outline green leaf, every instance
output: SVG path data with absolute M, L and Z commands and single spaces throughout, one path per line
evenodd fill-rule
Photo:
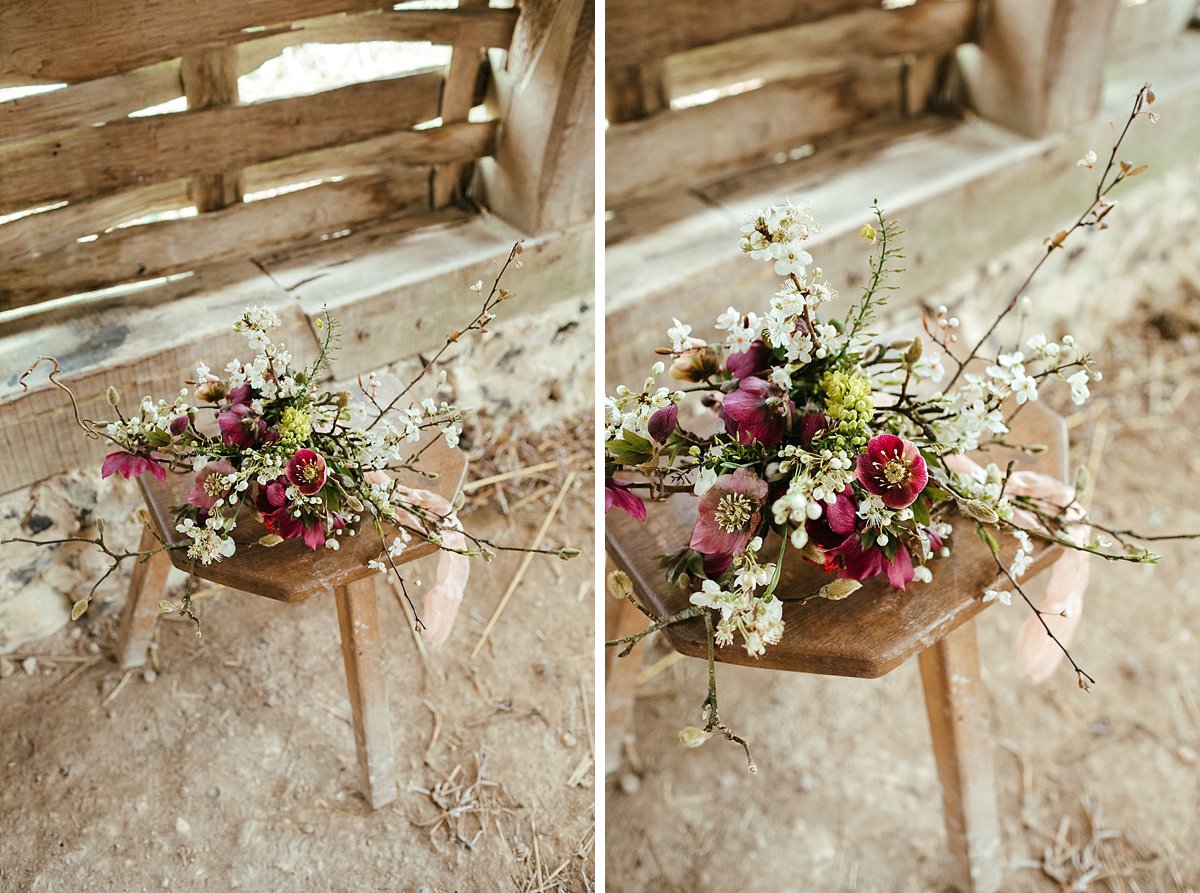
M 981 524 L 976 524 L 976 531 L 980 539 L 986 544 L 993 555 L 999 555 L 999 546 L 991 531 Z
M 608 452 L 622 463 L 638 465 L 649 461 L 653 458 L 654 452 L 653 444 L 648 439 L 628 430 L 623 430 L 621 439 L 610 440 L 606 445 Z
M 928 503 L 924 496 L 919 496 L 915 502 L 911 506 L 914 515 L 914 519 L 919 526 L 924 527 L 928 526 L 931 520 Z

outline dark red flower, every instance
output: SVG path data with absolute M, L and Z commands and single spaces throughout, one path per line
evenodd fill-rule
M 916 445 L 893 434 L 879 434 L 869 441 L 866 452 L 858 457 L 856 471 L 859 482 L 870 492 L 880 497 L 884 504 L 893 509 L 902 509 L 912 504 L 924 488 L 928 479 L 926 464 Z
M 725 362 L 726 368 L 734 378 L 741 379 L 766 373 L 770 368 L 772 357 L 771 351 L 763 341 L 755 340 L 750 347 L 743 351 L 733 352 L 728 355 Z
M 653 413 L 648 421 L 648 432 L 657 443 L 664 443 L 674 431 L 677 426 L 678 414 L 678 406 L 673 403 L 660 409 Z
M 314 495 L 320 491 L 327 480 L 328 472 L 325 460 L 321 455 L 310 449 L 304 448 L 297 450 L 286 466 L 287 479 L 305 495 Z
M 723 414 L 727 430 L 735 434 L 741 443 L 748 443 L 754 440 L 769 446 L 779 443 L 788 429 L 795 407 L 791 400 L 778 386 L 764 379 L 751 376 L 741 379 L 737 390 L 725 395 L 723 403 Z
M 750 470 L 741 467 L 732 473 L 720 476 L 700 499 L 698 507 L 699 516 L 690 540 L 690 548 L 705 554 L 733 554 L 741 551 L 757 531 L 761 521 L 761 511 L 767 496 L 768 484 Z
M 120 451 L 111 453 L 106 456 L 101 469 L 104 478 L 116 473 L 127 479 L 135 478 L 144 473 L 148 472 L 159 481 L 165 480 L 167 472 L 165 467 L 152 457 Z
M 236 404 L 218 415 L 218 421 L 223 443 L 244 448 L 253 447 L 267 428 L 265 420 L 255 415 L 247 404 Z
M 646 507 L 641 498 L 627 491 L 631 483 L 612 478 L 605 478 L 605 515 L 615 506 L 637 521 L 645 523 L 646 515 Z

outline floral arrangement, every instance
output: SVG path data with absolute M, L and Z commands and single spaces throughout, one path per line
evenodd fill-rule
M 500 285 L 509 265 L 521 266 L 519 242 L 499 269 L 488 292 L 480 280 L 471 289 L 482 297 L 479 311 L 462 331 L 454 332 L 399 393 L 385 403 L 380 402 L 380 383 L 374 374 L 358 380 L 359 392 L 329 391 L 323 384 L 337 342 L 337 322 L 327 315 L 315 322 L 322 335 L 318 357 L 309 365 L 298 365 L 285 344 L 272 341 L 280 320 L 273 307 L 248 307 L 232 327 L 244 336 L 255 355 L 251 361 L 231 360 L 218 375 L 203 363 L 173 400 L 144 399 L 128 414 L 115 388 L 108 388 L 107 399 L 117 418 L 110 421 L 82 420 L 72 391 L 57 379 L 58 361 L 42 356 L 21 378 L 22 383 L 44 361 L 54 366 L 49 379 L 70 396 L 78 424 L 89 438 L 108 440 L 116 448 L 103 460 L 102 475 L 132 479 L 147 475 L 161 482 L 171 473 L 192 476 L 186 502 L 174 510 L 180 544 L 160 547 L 184 550 L 193 568 L 233 557 L 240 549 L 269 548 L 294 538 L 310 549 L 337 550 L 343 538 L 363 534 L 379 538 L 379 554 L 368 565 L 379 572 L 394 572 L 404 588 L 396 560 L 416 541 L 437 545 L 445 565 L 424 601 L 425 619 L 416 622 L 435 645 L 448 637 L 467 577 L 466 560 L 507 548 L 465 532 L 449 502 L 431 491 L 402 485 L 397 473 L 425 474 L 421 459 L 440 438 L 451 448 L 458 446 L 464 419 L 464 410 L 428 395 L 419 401 L 411 395 L 466 332 L 485 331 L 500 303 L 514 296 Z M 84 614 L 97 586 L 126 559 L 143 559 L 153 552 L 121 552 L 106 544 L 102 526 L 96 539 L 24 540 L 39 543 L 91 542 L 113 559 L 107 573 L 72 607 L 73 620 Z M 268 532 L 249 541 L 240 536 L 251 519 Z M 187 594 L 178 609 L 196 621 Z M 576 549 L 542 550 L 566 558 L 579 554 Z M 443 368 L 435 378 L 442 385 L 446 374 Z
M 1008 436 L 1013 418 L 1046 387 L 1064 384 L 1076 405 L 1087 401 L 1091 384 L 1102 380 L 1091 356 L 1070 335 L 1054 341 L 1039 333 L 997 350 L 992 347 L 998 325 L 1016 309 L 1036 272 L 1078 229 L 1106 227 L 1114 187 L 1146 169 L 1117 160 L 1121 142 L 1135 118 L 1149 116 L 1154 97 L 1147 84 L 1137 95 L 1129 120 L 1097 175 L 1092 200 L 1073 226 L 1048 239 L 1040 261 L 978 341 L 965 354 L 957 346 L 960 322 L 943 307 L 922 316 L 923 336 L 885 339 L 871 330 L 903 255 L 897 244 L 903 230 L 876 205 L 860 235 L 874 246 L 867 283 L 860 298 L 835 316 L 839 295 L 807 249 L 821 222 L 800 199 L 763 209 L 741 228 L 741 249 L 753 260 L 771 264 L 783 283 L 764 310 L 752 313 L 731 307 L 714 321 L 720 340 L 710 343 L 695 336 L 692 326 L 675 319 L 650 375 L 639 390 L 621 386 L 607 399 L 605 441 L 606 511 L 616 508 L 644 522 L 648 504 L 682 492 L 695 497 L 695 522 L 689 540 L 662 559 L 667 585 L 690 591 L 690 607 L 668 618 L 653 617 L 648 630 L 607 644 L 630 647 L 647 633 L 690 618 L 704 618 L 710 647 L 740 647 L 754 657 L 781 640 L 785 599 L 778 588 L 785 561 L 808 560 L 833 575 L 814 597 L 845 599 L 866 580 L 883 575 L 896 590 L 931 582 L 938 574 L 938 559 L 952 554 L 950 512 L 965 513 L 991 551 L 1003 583 L 978 594 L 980 599 L 1010 603 L 1015 590 L 1034 611 L 1031 642 L 1051 648 L 1026 662 L 1031 675 L 1045 676 L 1065 654 L 1084 689 L 1093 680 L 1066 652 L 1087 576 L 1070 560 L 1057 593 L 1037 608 L 1018 582 L 1032 561 L 1035 541 L 1062 546 L 1073 557 L 1142 562 L 1159 560 L 1129 531 L 1115 531 L 1087 518 L 1067 484 L 1007 466 L 975 463 L 967 455 L 999 446 L 1035 451 L 1037 446 L 1013 444 Z M 698 745 L 716 732 L 745 746 L 719 719 L 711 656 L 709 696 L 704 703 L 705 727 L 684 729 L 684 744 Z M 628 577 L 619 573 L 609 582 L 613 595 L 637 603 Z M 1095 171 L 1098 157 L 1090 151 L 1079 164 Z M 665 372 L 676 384 L 659 384 Z

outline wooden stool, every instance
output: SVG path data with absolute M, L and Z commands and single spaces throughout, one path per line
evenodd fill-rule
M 336 601 L 363 793 L 373 809 L 384 806 L 397 797 L 394 757 L 375 591 L 376 572 L 366 566 L 369 560 L 378 558 L 383 548 L 370 525 L 357 536 L 340 536 L 340 550 L 308 549 L 301 540 L 291 539 L 271 548 L 242 548 L 231 558 L 194 569 L 197 577 L 235 589 L 284 602 L 299 602 L 332 589 Z M 144 665 L 170 563 L 187 572 L 191 564 L 184 551 L 161 552 L 135 566 L 121 625 L 117 656 L 123 669 Z M 175 529 L 172 507 L 185 503 L 193 475 L 172 475 L 162 484 L 143 475 L 139 480 L 154 529 L 143 532 L 141 550 L 155 549 L 160 541 L 175 545 L 183 539 Z M 453 503 L 467 470 L 465 454 L 440 442 L 422 456 L 422 467 L 437 476 L 432 480 L 414 474 L 404 483 L 432 490 Z M 437 547 L 416 539 L 395 561 L 398 565 L 435 552 Z M 256 522 L 240 522 L 237 534 L 238 542 L 253 542 L 267 532 Z
M 881 677 L 917 653 L 943 797 L 945 825 L 957 868 L 956 885 L 971 893 L 993 893 L 1003 881 L 1003 863 L 985 691 L 982 687 L 974 617 L 987 606 L 980 597 L 1000 576 L 991 553 L 974 532 L 974 522 L 955 515 L 950 558 L 933 562 L 934 581 L 929 585 L 913 584 L 906 593 L 891 589 L 885 578 L 875 578 L 845 600 L 784 605 L 784 638 L 756 660 L 736 645 L 716 649 L 716 660 L 761 668 L 867 678 Z M 666 591 L 664 572 L 656 559 L 686 543 L 696 519 L 696 499 L 683 493 L 651 507 L 644 525 L 614 511 L 606 519 L 606 546 L 613 561 L 630 576 L 636 591 L 655 616 L 666 617 L 688 607 L 690 591 Z M 1012 425 L 1018 442 L 1046 444 L 1047 450 L 1036 456 L 1022 456 L 1020 467 L 1067 478 L 1067 431 L 1062 418 L 1038 404 L 1026 404 Z M 814 593 L 831 578 L 815 565 L 793 556 L 784 568 L 779 591 L 789 597 Z M 707 659 L 705 625 L 700 617 L 663 629 L 672 647 L 686 655 Z M 1057 546 L 1036 551 L 1026 579 L 1046 568 L 1057 556 Z M 989 450 L 981 461 L 995 461 L 1002 466 L 1011 455 Z

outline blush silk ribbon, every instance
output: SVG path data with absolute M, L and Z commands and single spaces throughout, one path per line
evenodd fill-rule
M 470 559 L 465 555 L 440 548 L 434 583 L 424 594 L 421 609 L 424 639 L 432 646 L 442 645 L 450 635 L 462 601 L 469 573 Z M 407 487 L 398 483 L 392 488 L 406 503 L 419 506 L 445 519 L 439 531 L 443 544 L 453 549 L 467 550 L 467 542 L 460 523 L 451 505 L 444 497 L 427 490 Z M 423 529 L 424 524 L 412 513 L 397 507 L 397 518 L 401 524 L 416 529 Z M 389 478 L 385 472 L 371 472 L 364 476 L 373 483 L 382 483 Z
M 1080 623 L 1085 592 L 1090 575 L 1090 556 L 1085 552 L 1065 548 L 1052 567 L 1045 595 L 1039 608 L 1047 625 L 1065 648 L 1069 645 Z M 1091 527 L 1082 522 L 1085 512 L 1076 502 L 1074 489 L 1056 477 L 1029 471 L 1016 471 L 1010 476 L 1005 490 L 1006 494 L 1025 496 L 1066 507 L 1069 522 L 1064 533 L 1079 546 L 1091 540 Z M 1024 673 L 1036 684 L 1046 680 L 1058 666 L 1064 655 L 1051 639 L 1036 617 L 1029 617 L 1020 630 L 1017 647 L 1017 659 Z M 983 467 L 965 456 L 947 456 L 946 465 L 958 474 L 971 474 Z M 1015 509 L 1012 521 L 1022 529 L 1045 531 L 1044 525 L 1030 511 Z

